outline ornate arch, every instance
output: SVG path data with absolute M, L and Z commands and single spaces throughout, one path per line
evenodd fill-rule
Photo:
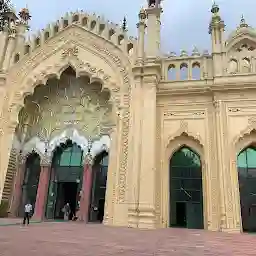
M 203 147 L 204 146 L 203 141 L 199 133 L 195 134 L 189 130 L 188 126 L 188 122 L 187 122 L 183 120 L 180 122 L 180 126 L 175 133 L 171 134 L 168 138 L 165 145 L 165 148 L 167 148 L 169 143 L 171 142 L 182 135 L 184 135 L 188 137 L 193 138 L 199 144 Z
M 243 149 L 255 141 L 256 143 L 256 117 L 253 116 L 248 119 L 248 123 L 247 127 L 243 130 L 236 136 L 234 138 L 232 141 L 232 147 L 235 151 L 236 153 L 234 154 L 237 154 Z
M 18 122 L 18 114 L 20 110 L 24 104 L 24 98 L 29 95 L 33 94 L 35 88 L 39 85 L 47 85 L 47 80 L 53 77 L 60 79 L 60 77 L 63 72 L 68 67 L 72 67 L 76 73 L 76 77 L 86 76 L 90 78 L 90 83 L 99 82 L 102 86 L 102 90 L 109 90 L 111 96 L 110 101 L 114 104 L 115 109 L 119 108 L 120 98 L 119 100 L 120 94 L 118 96 L 119 90 L 115 83 L 113 79 L 102 70 L 92 66 L 89 62 L 84 62 L 77 58 L 70 58 L 62 60 L 62 63 L 58 62 L 50 66 L 47 66 L 43 69 L 39 69 L 30 76 L 26 78 L 19 91 L 15 93 L 9 110 L 11 113 L 11 120 L 14 122 Z
M 108 152 L 109 152 L 110 146 L 111 140 L 110 142 L 110 137 L 107 135 L 103 135 L 100 139 L 93 142 L 92 145 L 91 152 L 90 152 L 93 158 L 94 158 L 101 153 L 105 151 Z
M 58 135 L 51 139 L 51 140 L 48 144 L 44 141 L 43 141 L 38 137 L 34 137 L 27 142 L 21 149 L 23 155 L 27 155 L 34 151 L 42 158 L 47 156 L 50 160 L 55 149 L 63 143 L 65 143 L 68 139 L 80 146 L 83 151 L 85 157 L 89 152 L 90 147 L 90 153 L 93 158 L 104 151 L 108 152 L 110 148 L 110 136 L 106 135 L 101 136 L 98 140 L 94 140 L 90 146 L 90 141 L 79 133 L 76 129 L 72 128 L 71 129 L 67 129 Z
M 76 67 L 76 73 L 81 75 L 85 73 L 90 75 L 92 80 L 103 79 L 103 88 L 108 88 L 111 92 L 111 100 L 115 103 L 117 114 L 117 122 L 120 129 L 120 143 L 123 145 L 118 152 L 118 157 L 120 162 L 118 188 L 119 186 L 118 201 L 123 203 L 125 199 L 127 166 L 128 160 L 128 139 L 130 123 L 130 101 L 132 78 L 133 80 L 131 62 L 128 57 L 124 55 L 120 49 L 104 41 L 100 40 L 96 37 L 83 32 L 83 30 L 77 27 L 71 26 L 63 31 L 36 50 L 30 55 L 23 58 L 8 71 L 7 81 L 8 93 L 4 110 L 4 120 L 8 120 L 4 128 L 10 132 L 9 123 L 12 122 L 12 128 L 16 126 L 18 119 L 18 112 L 23 106 L 23 100 L 26 95 L 33 93 L 34 88 L 39 84 L 45 84 L 48 78 L 54 76 L 58 78 L 59 74 L 66 65 L 71 65 Z M 75 45 L 100 59 L 99 63 L 105 63 L 110 69 L 106 68 L 106 70 L 96 69 L 88 63 L 83 62 L 79 57 L 80 54 L 75 50 L 66 50 L 70 47 Z M 52 55 L 56 56 L 63 50 L 61 57 L 57 62 L 46 69 L 40 69 L 40 63 L 46 62 Z
M 183 132 L 183 133 L 179 135 L 168 141 L 166 148 L 166 156 L 168 157 L 169 161 L 170 159 L 176 151 L 185 146 L 190 148 L 192 150 L 200 157 L 201 163 L 203 166 L 204 156 L 203 146 L 200 142 L 200 141 L 192 136 L 188 135 L 187 133 Z M 169 158 L 168 156 L 169 154 Z
M 82 135 L 81 135 L 77 129 L 72 128 L 64 130 L 62 133 L 61 133 L 50 140 L 48 147 L 48 151 L 52 153 L 55 149 L 57 147 L 64 143 L 68 140 L 70 140 L 80 146 L 83 151 L 86 152 L 88 151 L 88 139 L 87 139 Z
M 46 151 L 47 148 L 45 142 L 41 141 L 39 137 L 33 137 L 22 147 L 21 148 L 22 155 L 27 156 L 33 152 L 36 152 L 42 159 L 45 155 Z
M 202 172 L 203 190 L 203 194 L 205 194 L 207 184 L 206 183 L 206 168 L 205 159 L 204 148 L 199 139 L 193 136 L 192 136 L 185 132 L 177 132 L 176 135 L 170 136 L 165 144 L 163 160 L 162 161 L 161 190 L 162 188 L 161 199 L 161 209 L 163 221 L 164 224 L 167 228 L 169 221 L 169 202 L 169 187 L 169 168 L 170 160 L 174 153 L 178 150 L 184 146 L 189 148 L 193 151 L 199 156 L 201 163 Z M 204 195 L 203 199 L 204 211 L 204 225 L 207 226 L 207 205 L 206 198 Z M 185 130 L 184 127 L 186 128 L 186 124 L 181 130 Z

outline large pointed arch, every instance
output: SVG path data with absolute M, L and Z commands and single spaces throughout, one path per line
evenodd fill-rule
M 124 146 L 118 151 L 120 163 L 119 174 L 120 178 L 118 186 L 119 188 L 119 201 L 125 201 L 126 180 L 127 166 L 128 142 L 130 122 L 130 99 L 132 79 L 132 68 L 131 59 L 118 48 L 113 44 L 103 40 L 99 40 L 99 36 L 93 34 L 74 24 L 69 26 L 40 46 L 27 55 L 21 58 L 19 62 L 14 64 L 8 71 L 6 82 L 7 93 L 5 99 L 3 113 L 3 117 L 0 122 L 5 134 L 9 134 L 6 140 L 1 135 L 1 141 L 10 144 L 7 148 L 11 147 L 11 142 L 18 119 L 18 112 L 23 106 L 24 97 L 32 93 L 35 87 L 39 84 L 45 84 L 48 78 L 58 77 L 67 66 L 75 67 L 76 75 L 88 75 L 92 81 L 101 80 L 103 90 L 108 89 L 111 95 L 111 99 L 114 103 L 115 107 L 116 121 L 120 130 L 120 141 Z M 7 161 L 1 161 L 1 169 L 6 170 L 7 166 Z M 5 159 L 7 157 L 3 156 L 1 158 Z M 75 46 L 78 50 L 74 51 Z
M 206 170 L 205 157 L 204 148 L 198 139 L 194 137 L 189 135 L 185 132 L 183 132 L 178 135 L 178 133 L 175 137 L 171 137 L 170 136 L 171 140 L 166 141 L 164 152 L 164 158 L 162 163 L 161 188 L 161 209 L 162 217 L 167 228 L 169 221 L 169 205 L 168 203 L 170 199 L 169 196 L 169 165 L 171 157 L 180 149 L 184 147 L 191 149 L 194 152 L 200 157 L 202 171 L 202 175 L 203 191 L 205 194 L 207 184 L 206 183 Z M 204 222 L 206 226 L 207 220 L 207 204 L 206 199 L 207 198 L 203 197 L 204 217 Z

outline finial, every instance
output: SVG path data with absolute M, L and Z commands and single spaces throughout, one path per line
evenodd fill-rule
M 160 6 L 160 4 L 161 0 L 148 0 L 148 7 L 151 8 L 159 8 Z
M 146 12 L 144 8 L 141 8 L 140 13 L 139 11 L 139 15 L 138 15 L 140 20 L 145 20 L 146 18 Z
M 26 5 L 26 7 L 21 9 L 21 10 L 18 15 L 19 15 L 20 18 L 22 22 L 24 22 L 26 25 L 31 18 L 30 11 L 29 13 L 28 5 Z
M 244 15 L 242 15 L 241 18 L 240 24 L 240 28 L 247 27 L 248 27 L 248 25 L 245 20 Z
M 124 16 L 123 20 L 122 27 L 123 32 L 127 32 L 127 20 L 125 16 Z
M 217 14 L 219 11 L 220 10 L 218 5 L 217 5 L 215 1 L 213 1 L 213 5 L 212 6 L 211 11 L 213 14 Z

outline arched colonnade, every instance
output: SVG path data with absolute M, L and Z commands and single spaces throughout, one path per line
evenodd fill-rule
M 162 212 L 163 218 L 167 220 L 167 226 L 175 227 L 196 228 L 207 228 L 208 220 L 208 215 L 207 206 L 209 199 L 206 192 L 207 182 L 203 148 L 198 141 L 186 134 L 182 134 L 168 143 L 166 154 L 165 169 L 167 170 L 162 189 L 163 198 L 162 201 L 167 203 L 162 206 Z M 238 192 L 234 194 L 233 215 L 239 214 L 238 229 L 245 232 L 256 232 L 256 167 L 256 129 L 249 132 L 236 139 L 233 144 L 229 161 L 231 164 L 231 179 L 227 182 L 231 182 L 230 186 L 232 190 Z M 222 223 L 221 210 L 221 200 L 219 202 L 218 230 L 223 230 L 227 228 L 227 222 Z M 220 197 L 223 197 L 223 194 L 219 193 Z M 226 194 L 228 191 L 224 191 Z
M 20 153 L 19 166 L 14 183 L 14 192 L 12 196 L 10 211 L 13 216 L 22 215 L 22 208 L 27 201 L 31 202 L 34 207 L 34 218 L 40 220 L 46 218 L 48 219 L 61 218 L 63 204 L 70 200 L 73 209 L 79 209 L 77 217 L 81 220 L 86 221 L 90 220 L 94 221 L 103 220 L 103 216 L 97 216 L 99 205 L 101 213 L 104 212 L 105 198 L 108 169 L 108 155 L 110 148 L 110 139 L 109 135 L 103 135 L 98 140 L 90 141 L 79 134 L 77 130 L 73 129 L 65 131 L 51 140 L 48 146 L 48 151 L 43 148 L 43 142 L 38 138 L 31 139 L 24 147 L 24 151 Z M 101 192 L 97 191 L 103 186 L 96 179 L 103 179 L 104 187 L 101 195 L 96 200 L 92 198 Z M 67 198 L 63 193 L 69 194 L 73 193 L 73 198 Z M 29 148 L 33 150 L 27 152 Z M 73 191 L 71 186 L 73 183 Z M 64 191 L 60 192 L 61 188 Z

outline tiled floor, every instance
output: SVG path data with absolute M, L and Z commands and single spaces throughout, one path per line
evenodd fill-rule
M 171 256 L 204 256 L 209 255 L 220 256 L 224 255 L 239 256 L 256 255 L 256 235 L 242 234 L 232 234 L 192 230 L 178 229 L 139 230 L 124 228 L 119 228 L 107 227 L 99 224 L 93 225 L 88 225 L 70 222 L 71 223 L 49 223 L 33 224 L 28 227 L 23 227 L 19 225 L 13 226 L 4 226 L 0 227 L 0 256 L 15 256 L 19 255 L 34 256 L 62 256 L 113 256 L 117 255 L 128 256 L 136 255 L 149 256 L 149 255 L 160 256 L 166 255 Z

